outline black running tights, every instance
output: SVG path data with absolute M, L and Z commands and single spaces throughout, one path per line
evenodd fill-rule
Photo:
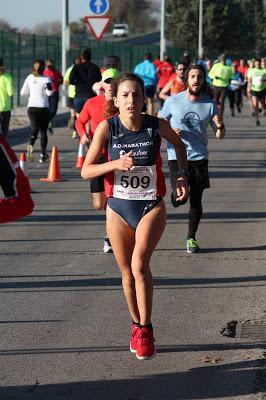
M 49 120 L 49 112 L 48 108 L 29 107 L 28 110 L 28 114 L 30 121 L 31 128 L 30 143 L 33 147 L 37 138 L 38 132 L 40 132 L 40 136 L 41 152 L 45 155 L 48 140 L 47 135 L 47 131 Z
M 189 222 L 188 237 L 195 239 L 195 235 L 197 231 L 198 227 L 202 214 L 202 196 L 204 188 L 199 187 L 199 185 L 196 185 L 189 181 L 190 191 L 190 195 L 189 199 L 190 203 L 189 216 Z M 175 191 L 176 185 L 176 180 L 178 177 L 178 170 L 176 161 L 168 161 L 172 191 Z
M 203 190 L 198 188 L 192 187 L 190 189 L 190 201 L 189 218 L 188 237 L 191 238 L 195 239 L 195 235 L 197 231 L 199 223 L 201 219 L 202 213 L 202 198 Z

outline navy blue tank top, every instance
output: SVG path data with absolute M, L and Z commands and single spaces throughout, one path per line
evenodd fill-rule
M 134 161 L 136 166 L 149 166 L 156 165 L 157 177 L 157 196 L 165 196 L 165 182 L 161 167 L 162 165 L 162 160 L 160 154 L 161 138 L 159 128 L 159 118 L 144 114 L 142 115 L 144 116 L 142 126 L 138 131 L 130 131 L 122 124 L 118 115 L 112 117 L 107 119 L 109 126 L 108 160 L 112 161 L 118 159 L 123 155 L 131 151 L 133 152 Z M 108 197 L 112 196 L 113 190 L 113 181 L 114 183 L 113 173 L 105 174 L 105 188 L 106 196 Z

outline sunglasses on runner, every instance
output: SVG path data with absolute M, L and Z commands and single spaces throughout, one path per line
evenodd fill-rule
M 108 79 L 104 80 L 105 83 L 110 84 L 112 82 L 113 78 L 106 78 Z

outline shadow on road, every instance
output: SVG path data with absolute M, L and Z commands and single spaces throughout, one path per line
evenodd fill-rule
M 228 364 L 204 366 L 197 367 L 183 372 L 149 375 L 142 377 L 133 377 L 130 379 L 110 379 L 95 381 L 90 381 L 88 370 L 88 381 L 42 385 L 40 380 L 36 385 L 22 386 L 11 386 L 0 389 L 0 395 L 2 399 L 9 400 L 13 399 L 20 400 L 50 400 L 54 399 L 75 400 L 171 400 L 219 399 L 224 398 L 232 399 L 235 397 L 259 393 L 259 387 L 253 387 L 252 384 L 255 378 L 256 370 L 261 364 L 261 360 L 253 360 Z M 157 361 L 149 361 L 153 364 Z
M 105 215 L 103 214 L 87 215 L 89 214 L 79 214 L 75 215 L 67 214 L 60 214 L 58 213 L 66 210 L 57 210 L 58 214 L 54 215 L 32 215 L 22 219 L 16 222 L 18 224 L 29 222 L 49 222 L 58 221 L 65 222 L 98 221 L 105 221 Z M 204 212 L 202 219 L 205 220 L 224 220 L 227 222 L 228 219 L 236 220 L 239 219 L 259 219 L 266 218 L 266 212 Z M 167 213 L 167 220 L 169 221 L 182 220 L 187 219 L 187 214 L 181 213 Z
M 121 278 L 105 278 L 83 279 L 72 279 L 54 280 L 51 274 L 51 280 L 25 281 L 22 280 L 18 281 L 10 281 L 10 282 L 2 280 L 0 283 L 0 289 L 6 290 L 9 289 L 19 290 L 28 289 L 71 288 L 83 288 L 88 289 L 92 287 L 102 287 L 107 288 L 112 287 L 116 287 L 120 290 L 122 290 Z M 266 285 L 266 275 L 260 276 L 246 276 L 219 278 L 220 277 L 210 278 L 174 278 L 154 277 L 154 284 L 155 288 L 172 286 L 177 287 L 183 286 L 190 287 L 194 286 L 198 287 L 201 285 L 205 288 L 211 285 L 228 285 L 233 286 L 233 284 L 254 283 L 264 283 L 263 286 Z

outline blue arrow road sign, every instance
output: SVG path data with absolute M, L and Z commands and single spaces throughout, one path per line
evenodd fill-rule
M 89 2 L 89 6 L 91 13 L 92 13 L 99 16 L 102 15 L 103 15 L 108 11 L 109 7 L 109 1 L 107 0 L 90 0 Z

